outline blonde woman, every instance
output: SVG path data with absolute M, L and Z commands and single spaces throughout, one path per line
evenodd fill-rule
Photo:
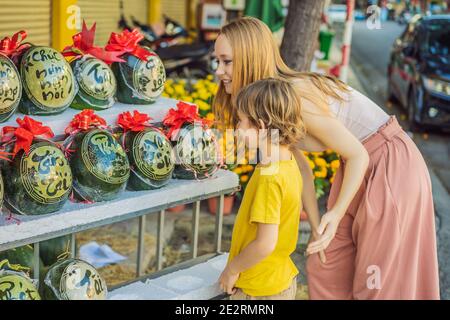
M 270 77 L 286 79 L 292 83 L 301 99 L 301 114 L 307 135 L 297 143 L 293 151 L 304 182 L 302 200 L 312 228 L 312 239 L 307 248 L 307 271 L 310 299 L 439 299 L 439 287 L 434 212 L 430 180 L 426 165 L 417 147 L 399 125 L 395 117 L 391 117 L 368 98 L 336 79 L 311 73 L 302 73 L 292 70 L 282 61 L 279 51 L 267 26 L 256 18 L 241 18 L 223 27 L 215 45 L 215 54 L 218 60 L 217 76 L 220 80 L 219 89 L 214 102 L 214 109 L 217 119 L 224 124 L 236 125 L 238 120 L 234 101 L 240 89 L 253 82 Z M 312 173 L 302 151 L 323 151 L 330 148 L 340 154 L 342 162 L 331 189 L 326 212 L 319 218 Z

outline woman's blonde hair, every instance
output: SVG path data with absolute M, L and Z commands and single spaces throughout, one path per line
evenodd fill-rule
M 278 136 L 278 143 L 281 145 L 290 145 L 297 142 L 304 137 L 305 131 L 301 115 L 301 103 L 300 98 L 289 81 L 281 79 L 268 78 L 268 79 L 259 80 L 252 83 L 243 88 L 238 94 L 236 98 L 236 110 L 246 115 L 251 125 L 256 128 L 260 128 L 260 121 L 263 122 L 267 130 L 277 130 Z
M 238 92 L 242 87 L 259 80 L 271 77 L 274 78 L 282 78 L 291 81 L 295 79 L 309 79 L 318 90 L 311 90 L 311 88 L 301 88 L 298 90 L 301 98 L 305 98 L 317 105 L 328 111 L 328 104 L 327 97 L 332 97 L 340 101 L 344 100 L 337 92 L 348 92 L 347 86 L 339 80 L 332 77 L 309 72 L 298 72 L 288 67 L 284 62 L 281 57 L 279 49 L 275 42 L 271 32 L 267 25 L 255 18 L 249 17 L 245 17 L 233 21 L 222 27 L 220 34 L 226 37 L 232 47 L 233 57 L 232 94 L 226 93 L 224 86 L 220 83 L 218 91 L 213 103 L 213 109 L 218 122 L 227 126 L 236 124 L 236 111 L 234 105 L 234 100 Z

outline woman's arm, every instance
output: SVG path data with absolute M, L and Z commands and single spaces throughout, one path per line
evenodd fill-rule
M 268 224 L 258 223 L 256 238 L 245 247 L 226 267 L 219 279 L 220 287 L 229 294 L 233 294 L 235 292 L 234 287 L 240 273 L 252 267 L 272 253 L 276 246 L 278 238 L 278 231 L 279 225 L 275 224 Z
M 317 230 L 320 235 L 320 240 L 310 243 L 306 253 L 311 254 L 326 249 L 333 238 L 335 234 L 340 221 L 345 214 L 350 204 L 358 190 L 364 177 L 369 161 L 369 157 L 367 151 L 358 139 L 348 131 L 343 124 L 333 117 L 326 115 L 309 112 L 305 112 L 302 116 L 308 130 L 308 134 L 321 141 L 324 145 L 338 153 L 346 162 L 341 189 L 335 204 L 327 213 L 322 216 L 321 222 Z

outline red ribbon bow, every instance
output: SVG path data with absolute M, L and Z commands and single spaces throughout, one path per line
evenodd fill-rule
M 188 123 L 199 123 L 204 126 L 209 126 L 211 123 L 211 121 L 201 118 L 198 113 L 198 109 L 196 105 L 190 104 L 181 101 L 177 103 L 177 110 L 171 108 L 163 120 L 163 124 L 169 128 L 166 136 L 170 139 L 174 138 L 183 124 Z
M 22 30 L 14 34 L 12 38 L 6 37 L 5 37 L 1 40 L 0 41 L 0 52 L 4 54 L 13 60 L 15 60 L 17 56 L 21 55 L 22 52 L 30 47 L 31 45 L 27 43 L 25 44 L 20 43 L 27 37 L 27 33 Z
M 136 110 L 134 110 L 132 115 L 129 111 L 119 114 L 117 123 L 125 132 L 129 130 L 132 131 L 136 132 L 144 130 L 145 128 L 150 126 L 149 121 L 153 119 L 152 118 L 146 114 L 140 113 Z
M 2 131 L 3 133 L 2 142 L 12 142 L 15 136 L 15 145 L 12 153 L 13 157 L 21 150 L 23 150 L 28 153 L 34 138 L 37 137 L 48 139 L 54 137 L 54 134 L 50 128 L 50 127 L 42 125 L 42 122 L 36 121 L 26 115 L 23 120 L 19 118 L 15 120 L 19 125 L 19 127 L 14 127 L 8 126 L 4 127 Z
M 75 115 L 73 119 L 65 130 L 65 134 L 72 134 L 79 131 L 86 130 L 92 127 L 105 128 L 107 125 L 105 120 L 99 116 L 95 114 L 92 109 L 86 109 L 79 113 L 80 114 Z
M 65 47 L 62 53 L 65 57 L 75 57 L 77 58 L 85 54 L 89 54 L 103 61 L 108 64 L 115 62 L 124 62 L 126 61 L 118 57 L 122 53 L 118 52 L 108 52 L 103 48 L 95 46 L 94 45 L 95 32 L 96 28 L 96 24 L 95 22 L 91 28 L 92 29 L 88 29 L 84 20 L 83 21 L 82 32 L 76 34 L 72 37 L 73 41 L 73 45 Z
M 128 53 L 140 59 L 141 60 L 146 61 L 148 57 L 152 56 L 156 56 L 156 54 L 145 49 L 139 46 L 138 44 L 144 37 L 136 28 L 131 31 L 125 29 L 122 33 L 111 33 L 108 43 L 105 48 L 106 51 L 112 51 L 119 52 L 118 55 Z

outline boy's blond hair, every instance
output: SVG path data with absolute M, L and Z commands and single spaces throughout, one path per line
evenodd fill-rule
M 259 120 L 262 120 L 268 130 L 274 129 L 279 131 L 279 145 L 291 145 L 299 141 L 305 134 L 305 127 L 301 115 L 301 104 L 299 96 L 289 81 L 281 79 L 269 78 L 250 83 L 237 94 L 236 103 L 237 110 L 241 112 L 247 116 L 252 126 L 260 129 L 260 124 Z

